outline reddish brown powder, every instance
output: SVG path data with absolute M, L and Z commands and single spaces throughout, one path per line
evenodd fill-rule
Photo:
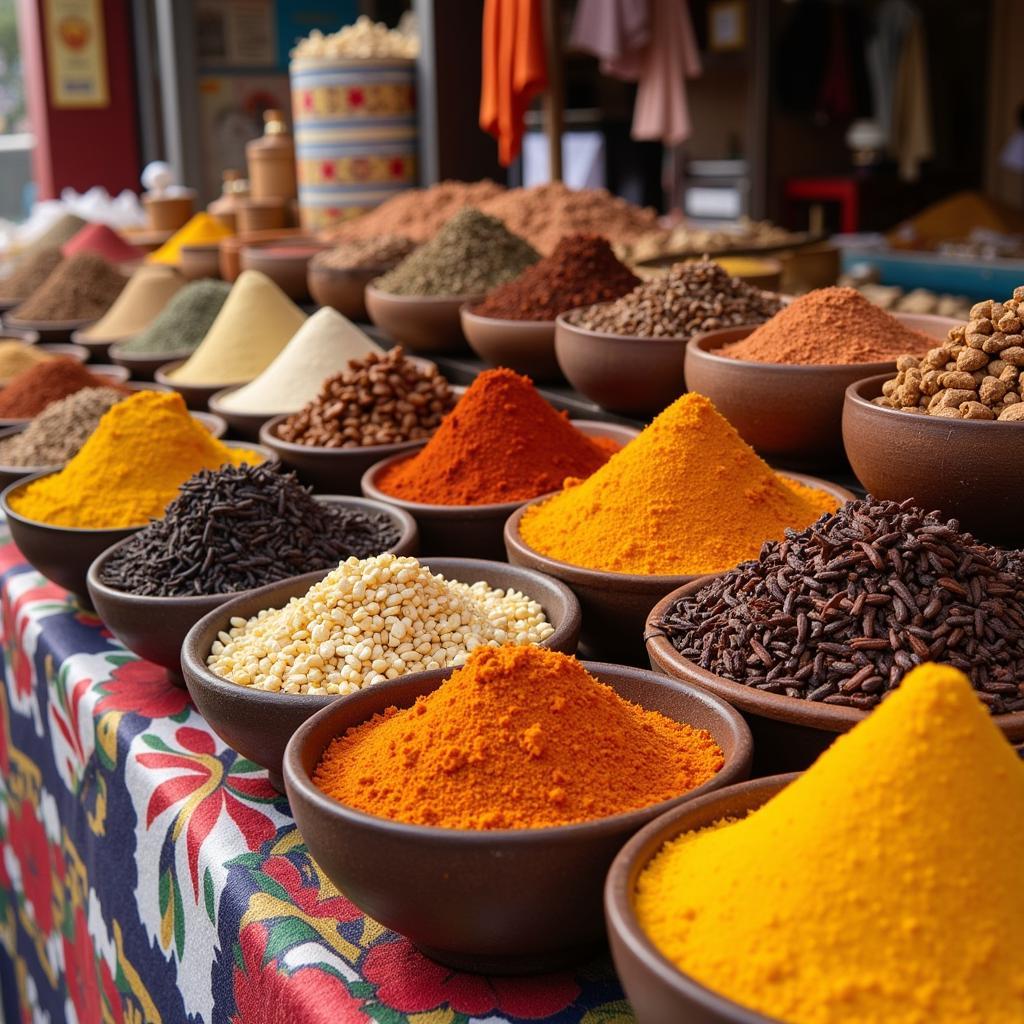
M 892 361 L 902 354 L 923 354 L 940 342 L 906 327 L 891 315 L 872 304 L 853 288 L 829 287 L 810 292 L 798 298 L 756 329 L 746 338 L 720 348 L 719 354 L 740 360 L 781 364 L 838 365 Z
M 35 416 L 52 403 L 85 388 L 112 387 L 111 380 L 91 374 L 81 362 L 65 357 L 60 357 L 36 365 L 16 375 L 0 393 L 0 418 L 13 419 L 27 419 Z

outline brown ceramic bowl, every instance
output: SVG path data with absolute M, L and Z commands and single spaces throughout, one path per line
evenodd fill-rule
M 21 341 L 27 344 L 35 344 L 39 342 L 40 338 L 38 332 L 30 330 L 20 330 L 7 326 L 5 322 L 0 328 L 0 341 L 13 340 Z M 4 312 L 4 308 L 2 303 L 0 303 L 0 313 Z
M 168 375 L 185 363 L 188 359 L 180 359 L 162 363 L 154 372 L 154 380 L 158 383 L 170 388 L 182 395 L 189 409 L 200 411 L 207 411 L 210 397 L 229 386 L 241 386 L 220 384 L 206 385 L 188 384 L 177 382 Z
M 220 278 L 219 257 L 219 242 L 210 244 L 188 245 L 181 247 L 178 268 L 184 278 L 189 281 L 193 281 L 207 278 L 216 279 Z
M 210 396 L 207 403 L 210 411 L 225 421 L 235 434 L 244 439 L 252 441 L 261 441 L 261 431 L 264 424 L 274 417 L 268 414 L 239 413 L 223 405 L 220 399 L 246 385 L 235 385 L 216 392 Z
M 48 343 L 68 343 L 75 332 L 91 325 L 96 319 L 73 320 L 67 321 L 49 321 L 23 320 L 7 312 L 3 317 L 4 328 L 21 332 L 28 331 L 36 333 L 40 341 Z
M 687 339 L 642 338 L 592 331 L 575 325 L 571 320 L 575 312 L 557 317 L 555 331 L 555 353 L 562 372 L 574 388 L 606 410 L 624 415 L 646 418 L 659 412 L 685 392 L 684 365 Z
M 632 837 L 614 859 L 604 887 L 605 916 L 615 967 L 639 1024 L 664 1024 L 673 1020 L 690 1024 L 777 1024 L 781 1023 L 741 1006 L 701 985 L 664 957 L 640 926 L 635 912 L 635 894 L 639 876 L 664 844 L 686 833 L 708 827 L 726 818 L 741 818 L 763 805 L 798 776 L 777 775 L 766 778 L 759 778 L 722 788 L 667 811 Z
M 504 541 L 509 563 L 529 567 L 561 580 L 569 586 L 580 600 L 585 620 L 580 642 L 588 655 L 636 661 L 643 660 L 645 624 L 651 608 L 668 594 L 693 581 L 708 577 L 693 575 L 647 575 L 618 573 L 575 566 L 546 556 L 526 544 L 518 529 L 526 508 L 545 502 L 552 495 L 546 495 L 524 505 L 511 515 L 504 527 Z M 788 478 L 826 491 L 843 503 L 855 497 L 848 491 L 827 481 L 789 472 Z
M 429 956 L 455 969 L 486 973 L 526 973 L 557 968 L 589 957 L 605 939 L 600 895 L 610 862 L 628 838 L 662 812 L 748 777 L 752 742 L 743 721 L 727 705 L 692 687 L 682 687 L 650 671 L 585 661 L 587 670 L 628 700 L 672 718 L 708 730 L 725 753 L 725 764 L 716 777 L 691 792 L 643 809 L 585 823 L 536 829 L 479 831 L 420 826 L 372 816 L 325 796 L 310 780 L 328 742 L 390 706 L 410 707 L 418 697 L 438 688 L 452 670 L 421 673 L 364 690 L 320 712 L 297 730 L 285 753 L 284 773 L 291 808 L 305 843 L 323 871 L 354 903 L 381 924 L 407 936 Z
M 757 774 L 764 775 L 806 769 L 832 742 L 837 734 L 848 731 L 869 713 L 861 710 L 768 693 L 724 678 L 702 668 L 679 653 L 655 625 L 678 598 L 690 596 L 700 590 L 711 577 L 690 582 L 664 597 L 651 611 L 646 624 L 645 638 L 651 665 L 656 669 L 681 681 L 704 688 L 720 697 L 744 714 L 755 738 Z M 1024 741 L 1024 711 L 992 717 L 1013 744 Z
M 379 290 L 371 283 L 365 288 L 365 301 L 370 320 L 397 343 L 414 353 L 465 353 L 468 349 L 462 330 L 459 309 L 466 304 L 471 305 L 481 300 L 481 295 L 429 297 L 396 295 Z
M 84 347 L 76 344 L 66 343 L 40 343 L 37 347 L 41 350 L 49 353 L 55 356 L 62 356 L 74 359 L 79 362 L 83 363 L 87 362 L 89 355 L 89 351 Z M 0 341 L 9 340 L 0 336 Z M 95 367 L 90 367 L 91 371 Z
M 246 757 L 267 768 L 271 783 L 283 792 L 281 768 L 285 747 L 293 731 L 314 713 L 338 698 L 326 695 L 291 695 L 243 687 L 215 675 L 205 664 L 213 642 L 234 616 L 249 618 L 265 608 L 279 608 L 293 597 L 300 596 L 327 573 L 314 572 L 256 590 L 231 600 L 199 620 L 186 636 L 181 653 L 182 669 L 189 692 L 204 718 L 225 742 Z M 464 558 L 427 558 L 420 560 L 431 571 L 462 582 L 484 581 L 493 587 L 518 589 L 540 603 L 555 631 L 542 646 L 572 654 L 576 648 L 580 622 L 579 604 L 567 587 L 540 574 L 498 563 Z
M 306 276 L 308 265 L 313 256 L 329 245 L 309 242 L 295 243 L 284 241 L 275 245 L 243 246 L 240 253 L 240 270 L 257 270 L 269 277 L 296 303 L 307 303 L 311 300 Z
M 847 456 L 858 480 L 876 498 L 900 501 L 913 497 L 918 505 L 959 520 L 963 528 L 990 542 L 1016 548 L 1022 546 L 1021 529 L 1024 500 L 1024 425 L 1020 422 L 973 421 L 935 417 L 920 412 L 904 412 L 874 405 L 870 399 L 881 396 L 883 383 L 894 375 L 889 373 L 858 382 L 847 389 L 842 420 L 842 433 Z
M 189 357 L 191 353 L 187 352 L 147 354 L 138 354 L 128 351 L 123 347 L 123 343 L 112 343 L 109 350 L 109 357 L 112 362 L 128 369 L 133 379 L 144 381 L 153 381 L 157 370 L 173 362 L 178 365 Z
M 491 365 L 508 367 L 540 383 L 564 381 L 563 375 L 555 355 L 555 321 L 522 321 L 491 318 L 474 314 L 466 305 L 460 309 L 462 329 L 470 348 L 485 362 Z
M 111 339 L 93 340 L 88 337 L 85 330 L 75 330 L 70 337 L 71 343 L 86 350 L 88 354 L 88 359 L 102 362 L 109 360 L 109 352 L 112 344 L 121 339 Z
M 829 469 L 844 461 L 842 438 L 842 411 L 846 388 L 857 381 L 882 373 L 895 374 L 895 361 L 845 365 L 786 365 L 737 360 L 716 353 L 721 347 L 746 337 L 756 329 L 754 325 L 712 331 L 697 335 L 687 344 L 685 368 L 686 389 L 706 395 L 752 447 L 768 461 Z M 906 326 L 941 340 L 958 321 L 940 317 L 894 314 Z
M 254 590 L 210 595 L 175 597 L 143 596 L 124 592 L 101 582 L 103 566 L 126 541 L 122 541 L 103 552 L 89 567 L 87 577 L 88 592 L 98 615 L 123 645 L 138 656 L 166 668 L 170 678 L 176 685 L 185 686 L 181 671 L 181 649 L 187 633 L 204 616 L 218 607 L 240 596 L 250 594 Z M 418 547 L 418 534 L 414 520 L 399 510 L 360 498 L 328 496 L 319 496 L 318 501 L 369 511 L 384 513 L 391 517 L 400 532 L 399 540 L 388 550 L 400 555 L 414 555 Z
M 341 268 L 318 267 L 310 264 L 307 270 L 307 282 L 310 295 L 317 304 L 331 307 L 353 321 L 364 322 L 369 320 L 364 293 L 369 282 L 387 272 L 391 267 L 385 266 Z
M 402 452 L 376 463 L 366 470 L 361 481 L 362 491 L 367 497 L 393 504 L 406 510 L 416 518 L 421 533 L 423 549 L 437 554 L 502 560 L 506 554 L 503 536 L 506 521 L 524 502 L 514 502 L 469 506 L 424 504 L 398 498 L 380 489 L 376 482 L 390 467 L 416 453 Z M 585 434 L 597 437 L 609 437 L 624 445 L 639 433 L 635 428 L 596 421 L 573 420 L 573 424 Z

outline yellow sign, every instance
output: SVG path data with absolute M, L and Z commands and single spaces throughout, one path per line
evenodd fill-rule
M 109 106 L 109 96 L 102 0 L 45 0 L 46 43 L 51 103 L 56 108 L 101 108 Z

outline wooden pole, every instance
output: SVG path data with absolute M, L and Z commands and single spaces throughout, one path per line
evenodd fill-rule
M 545 127 L 548 140 L 550 181 L 563 181 L 562 141 L 564 110 L 564 73 L 558 0 L 543 0 L 544 31 L 548 82 L 548 88 L 544 96 Z

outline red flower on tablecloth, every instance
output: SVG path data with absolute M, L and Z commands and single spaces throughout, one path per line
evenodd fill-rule
M 161 782 L 152 792 L 147 808 L 147 829 L 165 809 L 184 800 L 173 825 L 174 835 L 184 825 L 187 855 L 194 895 L 198 902 L 200 893 L 198 867 L 199 853 L 203 843 L 215 827 L 223 812 L 227 813 L 242 834 L 249 850 L 255 849 L 276 834 L 276 827 L 270 819 L 255 808 L 244 803 L 238 797 L 272 800 L 275 794 L 265 775 L 229 771 L 218 755 L 212 735 L 204 730 L 183 726 L 176 730 L 175 739 L 183 751 L 168 749 L 137 754 L 137 761 L 145 767 L 155 769 L 179 769 L 184 773 Z
M 291 1024 L 300 1017 L 305 1024 L 353 1024 L 371 1020 L 361 1009 L 363 1001 L 351 994 L 342 980 L 331 972 L 314 966 L 303 966 L 287 974 L 275 959 L 265 962 L 269 931 L 262 923 L 255 922 L 246 926 L 240 935 L 241 967 L 236 964 L 233 974 L 233 988 L 236 1009 L 230 1018 L 231 1024 Z
M 103 695 L 96 705 L 96 714 L 110 711 L 133 712 L 150 719 L 177 716 L 190 706 L 187 691 L 171 683 L 164 669 L 147 661 L 139 660 L 128 660 L 114 667 L 109 680 L 101 684 Z
M 543 1019 L 569 1007 L 580 993 L 580 988 L 571 974 L 565 972 L 526 979 L 481 976 L 454 971 L 431 960 L 419 952 L 406 939 L 377 945 L 367 953 L 362 972 L 366 980 L 377 985 L 377 999 L 386 1006 L 403 1013 L 420 1013 L 447 1006 L 456 1012 L 472 1017 L 480 1017 L 498 1013 L 525 1019 Z
M 31 801 L 23 800 L 16 810 L 12 805 L 8 821 L 8 842 L 14 851 L 20 866 L 22 888 L 33 917 L 41 933 L 48 936 L 54 925 L 53 900 L 53 881 L 49 839 Z
M 358 920 L 363 916 L 361 911 L 344 896 L 338 895 L 321 898 L 319 885 L 314 881 L 312 885 L 290 858 L 284 855 L 272 855 L 262 866 L 261 871 L 282 886 L 298 909 L 310 917 L 334 919 L 343 922 Z
M 2 590 L 3 631 L 10 657 L 10 665 L 13 676 L 14 692 L 20 697 L 28 697 L 32 694 L 33 682 L 33 666 L 25 639 L 25 632 L 32 620 L 30 616 L 22 613 L 26 605 L 48 601 L 53 602 L 53 610 L 60 610 L 68 595 L 63 589 L 48 581 L 42 579 L 39 584 L 29 587 L 12 598 L 12 589 L 5 585 Z
M 123 1015 L 120 996 L 108 965 L 104 960 L 99 962 L 90 936 L 84 912 L 81 907 L 76 909 L 72 924 L 72 934 L 70 938 L 65 934 L 63 941 L 67 993 L 80 1023 L 104 1021 L 104 1001 L 107 1006 L 107 1019 L 121 1021 Z

